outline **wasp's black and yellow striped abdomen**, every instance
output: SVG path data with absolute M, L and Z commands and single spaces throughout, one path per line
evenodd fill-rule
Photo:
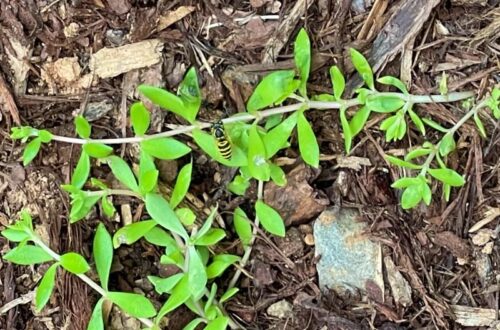
M 211 128 L 212 135 L 214 136 L 216 140 L 217 146 L 222 156 L 226 159 L 230 159 L 232 154 L 232 147 L 227 137 L 222 121 L 217 121 L 219 122 L 214 123 Z

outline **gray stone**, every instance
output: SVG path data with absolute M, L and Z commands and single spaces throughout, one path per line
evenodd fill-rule
M 383 301 L 384 293 L 384 285 L 382 271 L 382 253 L 380 244 L 372 242 L 368 237 L 367 227 L 365 223 L 361 222 L 359 212 L 354 209 L 339 209 L 334 207 L 324 210 L 314 223 L 314 234 L 316 245 L 315 255 L 320 257 L 317 267 L 320 287 L 324 292 L 331 288 L 340 294 L 344 294 L 348 291 L 353 292 L 359 289 L 378 301 Z
M 285 300 L 281 300 L 269 306 L 267 310 L 267 314 L 270 316 L 282 319 L 287 318 L 292 316 L 292 313 L 293 307 L 291 303 Z

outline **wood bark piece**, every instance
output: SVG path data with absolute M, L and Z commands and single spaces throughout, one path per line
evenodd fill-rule
M 451 305 L 451 308 L 456 317 L 456 322 L 464 326 L 475 326 L 473 327 L 482 326 L 492 326 L 496 319 L 496 311 L 493 309 L 475 308 L 467 306 Z
M 0 104 L 5 106 L 6 107 L 0 106 L 0 111 L 3 111 L 4 109 L 8 110 L 13 120 L 16 125 L 21 125 L 20 119 L 18 111 L 17 106 L 11 93 L 10 92 L 8 87 L 3 77 L 4 76 L 0 74 Z
M 469 6 L 467 7 L 476 6 L 483 6 L 487 5 L 488 1 L 489 0 L 451 0 L 451 4 L 454 6 Z
M 388 62 L 401 52 L 407 43 L 413 39 L 419 32 L 423 25 L 427 20 L 435 6 L 439 4 L 440 0 L 415 0 L 413 1 L 403 1 L 399 7 L 389 19 L 373 43 L 372 49 L 366 57 L 375 72 L 382 68 Z M 352 95 L 352 91 L 356 88 L 361 86 L 362 82 L 361 77 L 357 76 L 350 80 L 347 86 L 348 95 Z
M 182 6 L 174 10 L 170 11 L 169 11 L 164 15 L 159 18 L 157 29 L 157 33 L 163 30 L 174 23 L 182 19 L 193 12 L 196 8 L 193 6 Z
M 292 31 L 295 27 L 301 17 L 305 14 L 307 10 L 314 1 L 315 0 L 298 0 L 295 4 L 287 18 L 282 21 L 277 29 L 274 37 L 270 39 L 266 44 L 264 49 L 262 62 L 267 63 L 275 61 L 280 52 L 284 46 L 287 42 L 290 36 Z
M 161 60 L 161 52 L 163 48 L 163 43 L 157 39 L 151 39 L 115 48 L 103 48 L 93 55 L 90 61 L 90 69 L 101 78 L 111 78 L 132 70 L 147 67 L 159 63 Z

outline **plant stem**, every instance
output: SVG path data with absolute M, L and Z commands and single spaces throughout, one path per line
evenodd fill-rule
M 342 106 L 349 107 L 357 106 L 361 104 L 359 100 L 355 99 L 351 99 L 340 102 L 310 101 L 306 101 L 278 107 L 256 112 L 256 114 L 246 113 L 221 120 L 226 124 L 265 118 L 273 115 L 286 113 L 296 111 L 301 108 L 324 110 L 331 109 L 340 109 Z M 110 144 L 139 143 L 143 141 L 188 133 L 197 128 L 201 129 L 205 129 L 211 126 L 211 123 L 199 122 L 194 125 L 183 126 L 176 129 L 152 135 L 139 136 L 123 138 L 103 139 L 83 139 L 53 135 L 53 141 L 77 144 L 96 143 Z M 473 92 L 456 92 L 445 95 L 416 95 L 388 92 L 386 93 L 377 93 L 376 95 L 381 96 L 396 97 L 415 104 L 420 103 L 437 103 L 452 102 L 465 99 L 473 96 Z
M 142 196 L 138 193 L 134 192 L 130 190 L 122 189 L 105 189 L 107 190 L 93 191 L 86 191 L 86 194 L 88 197 L 93 196 L 114 195 L 130 196 L 142 199 Z
M 240 268 L 244 268 L 251 254 L 253 244 L 256 238 L 257 233 L 259 225 L 259 219 L 256 214 L 251 240 L 248 246 L 245 247 L 245 251 L 243 256 L 240 262 Z M 242 273 L 241 269 L 237 269 L 237 270 L 230 282 L 228 286 L 228 290 L 234 287 Z M 263 192 L 264 182 L 259 179 L 258 184 L 257 196 L 258 200 L 263 200 Z
M 107 294 L 105 290 L 95 282 L 87 276 L 83 274 L 73 274 L 75 275 L 97 292 L 103 297 L 106 298 Z M 40 247 L 52 257 L 57 261 L 60 262 L 61 256 L 55 252 L 48 246 L 37 236 L 33 234 L 31 237 L 34 243 Z M 147 327 L 151 328 L 155 325 L 151 320 L 143 318 L 138 319 Z

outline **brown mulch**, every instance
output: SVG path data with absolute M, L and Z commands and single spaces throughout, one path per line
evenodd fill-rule
M 128 105 L 138 98 L 134 88 L 142 82 L 175 90 L 189 66 L 197 67 L 205 100 L 199 118 L 206 121 L 240 112 L 259 77 L 272 70 L 292 67 L 292 40 L 303 25 L 310 35 L 314 58 L 309 90 L 315 93 L 330 92 L 329 66 L 336 64 L 349 74 L 351 89 L 358 84 L 347 55 L 350 46 L 364 52 L 375 66 L 377 75 L 400 75 L 415 94 L 436 92 L 443 70 L 449 77 L 449 91 L 473 90 L 481 98 L 500 78 L 500 4 L 498 0 L 367 1 L 349 0 L 286 1 L 264 0 L 237 1 L 153 0 L 1 0 L 0 5 L 0 230 L 10 223 L 20 209 L 29 208 L 40 231 L 56 252 L 77 251 L 90 258 L 95 225 L 102 217 L 102 210 L 94 210 L 89 219 L 68 225 L 69 198 L 59 185 L 68 182 L 79 151 L 75 146 L 56 142 L 44 147 L 33 163 L 24 169 L 20 160 L 22 146 L 9 138 L 10 127 L 21 124 L 50 130 L 60 135 L 74 136 L 73 116 L 82 112 L 93 119 L 93 136 L 107 138 L 130 134 L 125 117 Z M 353 329 L 462 328 L 455 321 L 454 305 L 495 310 L 498 321 L 500 261 L 498 238 L 500 198 L 500 129 L 492 117 L 483 117 L 489 139 L 481 139 L 471 123 L 461 130 L 458 151 L 452 154 L 448 162 L 468 179 L 465 187 L 453 190 L 451 202 L 445 203 L 436 185 L 433 205 L 404 213 L 398 206 L 399 193 L 389 186 L 401 173 L 387 167 L 381 152 L 400 153 L 424 140 L 416 134 L 399 143 L 386 143 L 375 122 L 355 139 L 352 156 L 368 159 L 372 165 L 355 168 L 337 166 L 344 147 L 337 113 L 317 112 L 309 113 L 325 159 L 318 171 L 308 169 L 297 160 L 296 140 L 292 138 L 292 148 L 279 155 L 293 188 L 266 187 L 266 200 L 272 205 L 289 208 L 287 241 L 259 235 L 248 269 L 254 278 L 242 278 L 239 293 L 226 308 L 250 329 Z M 339 204 L 360 208 L 375 240 L 382 242 L 385 251 L 412 288 L 412 303 L 406 307 L 396 303 L 388 287 L 383 301 L 365 300 L 362 293 L 348 297 L 321 293 L 317 281 L 313 244 L 306 238 L 311 232 L 311 220 L 326 207 Z M 27 299 L 0 316 L 0 329 L 85 329 L 97 295 L 75 277 L 62 272 L 48 307 L 38 316 Z M 233 174 L 209 161 L 203 153 L 195 151 L 191 204 L 201 213 L 206 204 L 219 202 L 224 220 L 231 222 L 230 212 L 237 206 L 246 209 L 256 197 L 256 188 L 251 186 L 245 198 L 233 196 L 221 189 Z M 145 277 L 150 274 L 169 274 L 158 265 L 161 252 L 145 243 L 119 248 L 110 287 L 125 291 L 140 290 L 162 303 Z M 157 38 L 163 45 L 156 64 L 103 78 L 92 73 L 90 58 L 102 49 L 131 44 Z M 0 260 L 0 307 L 33 291 L 46 267 L 19 267 Z M 429 104 L 416 110 L 448 127 L 456 122 L 463 110 L 456 105 Z M 293 318 L 283 319 L 269 317 L 266 309 L 283 298 L 293 304 Z M 158 109 L 153 109 L 152 126 L 155 131 L 168 130 L 168 124 L 183 124 L 177 118 Z M 163 162 L 160 167 L 163 183 L 169 186 L 183 162 Z M 169 329 L 180 329 L 190 320 L 191 314 L 183 309 L 172 314 Z M 132 216 L 142 213 L 130 199 L 117 198 L 113 201 L 122 215 L 132 206 Z M 94 167 L 92 175 L 104 180 L 110 177 L 106 169 Z M 487 229 L 496 231 L 497 238 L 482 242 L 480 236 Z M 8 251 L 8 242 L 0 236 L 0 252 Z M 109 219 L 107 228 L 115 231 L 121 224 Z M 302 200 L 308 203 L 307 209 L 294 210 Z M 473 228 L 479 221 L 491 218 L 482 228 Z M 129 146 L 123 146 L 123 155 L 134 154 Z M 235 235 L 222 248 L 233 248 Z M 431 132 L 426 138 L 434 141 L 438 136 Z M 276 15 L 265 21 L 262 15 Z M 253 13 L 253 19 L 241 19 Z

